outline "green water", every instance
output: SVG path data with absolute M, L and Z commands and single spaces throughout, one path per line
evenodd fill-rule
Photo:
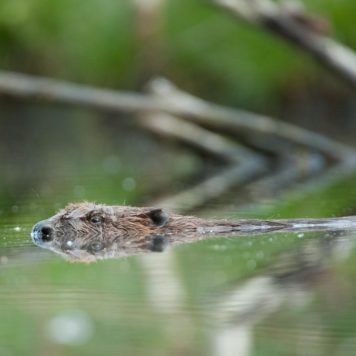
M 67 197 L 63 192 L 62 201 L 55 202 L 49 193 L 47 199 L 24 199 L 12 205 L 2 204 L 0 220 L 0 355 L 11 355 L 206 355 L 352 355 L 355 346 L 356 318 L 355 306 L 356 292 L 354 281 L 356 274 L 356 233 L 338 231 L 289 234 L 268 234 L 251 237 L 238 237 L 230 236 L 179 246 L 164 253 L 107 260 L 89 264 L 73 264 L 33 245 L 30 239 L 31 226 L 38 220 L 49 216 L 73 196 L 71 191 Z M 338 215 L 352 213 L 356 194 L 352 176 L 314 190 L 277 202 L 273 206 L 255 211 L 255 215 L 288 215 L 288 205 L 303 206 L 308 215 L 320 216 L 332 210 Z M 90 191 L 90 184 L 98 184 L 98 178 L 82 180 L 82 191 Z M 231 206 L 225 210 L 232 213 Z

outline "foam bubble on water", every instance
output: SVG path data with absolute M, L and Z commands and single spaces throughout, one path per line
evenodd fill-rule
M 136 187 L 136 180 L 134 178 L 130 177 L 126 177 L 122 182 L 122 186 L 124 190 L 129 191 L 133 191 Z
M 88 341 L 92 337 L 94 330 L 93 323 L 89 317 L 85 312 L 78 310 L 69 311 L 62 314 L 51 319 L 48 324 L 48 336 L 53 342 L 61 344 L 74 345 L 83 344 Z

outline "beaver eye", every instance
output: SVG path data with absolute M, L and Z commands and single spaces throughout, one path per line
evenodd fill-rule
M 99 215 L 94 215 L 89 218 L 89 219 L 91 223 L 96 224 L 101 224 L 103 221 L 103 217 Z
M 89 247 L 90 252 L 94 253 L 97 252 L 101 251 L 102 250 L 104 246 L 102 242 L 98 241 L 94 241 L 96 242 L 91 243 Z

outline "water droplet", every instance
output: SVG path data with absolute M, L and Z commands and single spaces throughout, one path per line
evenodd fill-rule
M 136 182 L 134 178 L 130 177 L 126 177 L 122 182 L 122 186 L 124 190 L 129 191 L 133 191 L 136 187 Z
M 82 344 L 88 341 L 91 337 L 93 333 L 94 329 L 93 323 L 90 319 L 87 314 L 79 310 L 74 310 L 62 314 L 50 320 L 48 326 L 48 335 L 50 339 L 54 342 L 61 344 L 74 345 Z
M 73 245 L 73 241 L 69 240 L 66 242 L 67 247 L 72 247 Z

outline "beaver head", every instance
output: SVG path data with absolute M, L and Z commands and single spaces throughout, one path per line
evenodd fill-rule
M 50 218 L 39 222 L 33 227 L 31 235 L 34 243 L 39 246 L 53 251 L 71 260 L 88 261 L 131 254 L 135 254 L 146 251 L 162 251 L 165 238 L 162 234 L 169 219 L 167 214 L 160 209 L 148 208 L 136 208 L 124 206 L 108 206 L 91 203 L 80 203 L 69 205 Z

